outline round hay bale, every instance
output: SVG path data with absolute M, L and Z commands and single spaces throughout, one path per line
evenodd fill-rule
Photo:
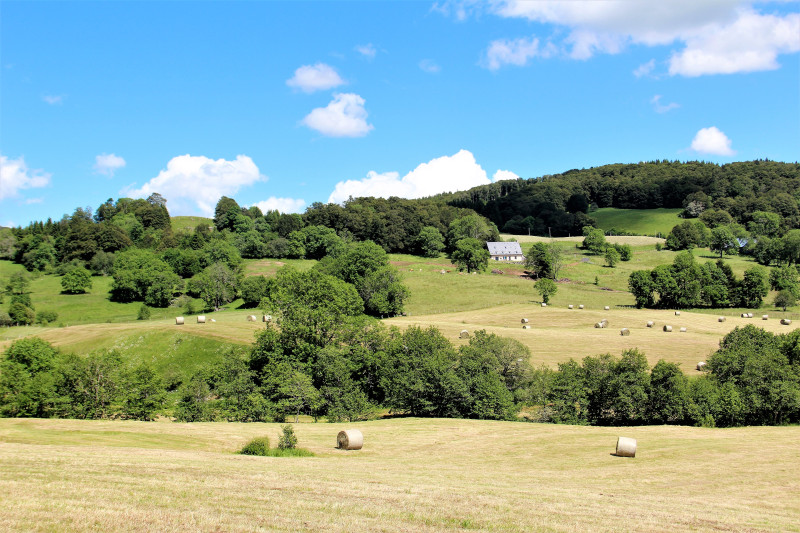
M 531 326 L 529 325 L 524 325 L 523 324 L 522 329 L 526 329 L 526 330 L 531 328 Z
M 363 444 L 363 435 L 360 430 L 353 429 L 345 430 L 339 432 L 337 436 L 337 448 L 345 450 L 358 450 L 362 448 Z
M 676 311 L 674 312 L 675 316 L 680 316 L 681 312 L 680 311 Z
M 682 327 L 678 330 L 681 332 L 688 332 L 687 327 Z
M 211 323 L 215 323 L 216 321 L 215 319 L 211 319 L 210 321 Z
M 753 313 L 748 313 L 748 318 L 752 318 L 754 317 Z
M 604 310 L 610 310 L 610 306 L 604 306 Z
M 671 325 L 664 325 L 663 327 L 663 331 L 666 332 L 672 332 L 672 328 L 673 329 Z
M 568 307 L 568 309 L 572 309 L 575 307 L 571 304 L 569 304 Z
M 268 323 L 272 321 L 272 319 L 271 315 L 264 315 L 262 316 L 262 320 L 264 323 Z
M 780 323 L 783 325 L 791 325 L 792 321 L 792 320 L 783 318 L 785 319 L 781 319 Z
M 646 324 L 647 327 L 650 328 L 654 327 L 654 322 L 652 321 L 648 321 Z
M 720 316 L 722 317 L 718 317 L 718 322 L 720 322 L 721 323 L 726 321 L 726 317 L 724 317 Z
M 543 303 L 545 302 L 541 303 L 541 307 L 547 307 L 547 303 Z
M 521 321 L 521 323 L 525 324 L 529 322 L 530 321 L 526 318 L 522 318 Z
M 636 452 L 637 442 L 635 439 L 624 437 L 618 437 L 615 455 L 621 457 L 635 457 Z
M 582 304 L 581 304 L 577 307 L 580 309 L 584 309 L 584 305 Z
M 459 335 L 459 338 L 463 339 L 468 338 L 470 337 L 468 330 L 462 330 Z
M 206 323 L 206 317 L 202 315 L 198 315 L 197 318 L 197 322 L 198 324 L 202 324 Z
M 768 320 L 769 316 L 768 318 L 768 315 L 764 314 L 766 315 L 762 315 L 762 320 Z
M 183 325 L 184 323 L 184 317 L 176 317 L 176 325 Z
M 748 318 L 748 313 L 742 313 L 741 316 L 741 318 Z
M 250 315 L 247 317 L 247 321 L 254 322 L 258 321 L 257 320 L 257 317 L 254 315 Z
M 627 328 L 622 328 L 620 331 L 621 336 L 629 336 L 630 334 L 630 330 Z
M 596 328 L 604 328 L 606 327 L 605 323 L 601 322 L 596 322 L 594 326 Z
M 707 366 L 706 362 L 700 361 L 702 362 L 698 362 L 696 366 L 696 370 L 701 371 Z

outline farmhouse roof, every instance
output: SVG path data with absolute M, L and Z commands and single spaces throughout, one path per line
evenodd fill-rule
M 487 242 L 487 246 L 491 256 L 498 255 L 522 255 L 521 245 L 517 242 Z

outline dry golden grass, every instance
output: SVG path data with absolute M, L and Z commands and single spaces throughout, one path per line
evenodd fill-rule
M 800 485 L 795 474 L 800 457 L 799 427 L 720 429 L 665 427 L 604 428 L 458 420 L 397 419 L 356 424 L 366 439 L 361 452 L 334 450 L 337 432 L 350 424 L 301 424 L 294 426 L 301 445 L 318 455 L 311 458 L 269 458 L 242 456 L 233 453 L 252 437 L 267 435 L 275 442 L 280 428 L 275 424 L 194 424 L 0 419 L 0 490 L 4 496 L 0 531 L 315 531 L 328 530 L 375 531 L 447 531 L 467 529 L 486 531 L 797 531 L 800 523 Z M 619 435 L 638 439 L 636 459 L 611 456 Z
M 515 240 L 521 243 L 548 242 L 570 243 L 575 242 L 583 242 L 584 236 L 578 236 L 554 238 L 535 236 L 504 234 L 499 235 L 503 241 Z M 665 239 L 645 236 L 606 236 L 606 242 L 613 244 L 628 244 L 634 246 L 649 245 L 653 246 L 657 243 L 665 244 Z
M 459 339 L 460 330 L 466 329 L 471 332 L 482 328 L 500 336 L 514 338 L 529 347 L 532 353 L 531 362 L 536 366 L 543 364 L 552 367 L 571 358 L 580 359 L 586 356 L 607 353 L 618 355 L 625 349 L 636 348 L 645 353 L 651 366 L 661 359 L 680 364 L 685 373 L 694 375 L 696 363 L 702 361 L 719 348 L 720 339 L 737 326 L 752 324 L 774 333 L 785 333 L 797 327 L 781 325 L 778 319 L 768 320 L 745 319 L 727 314 L 727 321 L 720 323 L 716 314 L 682 311 L 680 316 L 675 316 L 672 310 L 644 310 L 612 306 L 611 310 L 605 311 L 602 306 L 577 308 L 582 302 L 577 298 L 571 311 L 566 304 L 553 305 L 543 308 L 538 304 L 513 304 L 475 311 L 391 318 L 384 322 L 403 328 L 413 325 L 435 326 L 455 345 L 467 344 L 468 340 Z M 606 329 L 594 329 L 594 324 L 604 318 L 610 321 Z M 528 318 L 531 329 L 522 330 L 521 318 Z M 674 331 L 670 333 L 662 332 L 664 324 L 673 325 Z M 629 328 L 632 334 L 624 337 L 620 335 L 621 328 Z M 646 322 L 655 321 L 654 328 L 646 328 Z M 686 327 L 688 332 L 679 333 L 679 327 Z

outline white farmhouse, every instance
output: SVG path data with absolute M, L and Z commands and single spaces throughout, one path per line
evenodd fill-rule
M 491 259 L 495 261 L 511 261 L 520 262 L 524 261 L 524 256 L 522 252 L 520 244 L 517 242 L 487 242 L 487 247 L 489 251 Z

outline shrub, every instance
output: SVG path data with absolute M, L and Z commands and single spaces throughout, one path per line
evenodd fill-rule
M 151 316 L 151 310 L 146 304 L 142 304 L 139 308 L 137 316 L 137 320 L 149 320 Z
M 3 311 L 0 311 L 0 326 L 9 326 L 13 324 L 13 320 L 11 318 L 9 314 Z
M 53 311 L 42 310 L 44 311 L 39 311 L 36 315 L 36 323 L 43 324 L 47 324 L 56 321 L 58 317 L 58 313 Z
M 258 437 L 253 439 L 242 448 L 239 453 L 245 455 L 264 456 L 268 456 L 270 451 L 269 448 L 269 442 L 268 437 Z
M 297 438 L 295 434 L 292 426 L 287 424 L 282 427 L 283 434 L 279 437 L 278 448 L 282 450 L 291 449 L 295 449 L 297 444 Z

